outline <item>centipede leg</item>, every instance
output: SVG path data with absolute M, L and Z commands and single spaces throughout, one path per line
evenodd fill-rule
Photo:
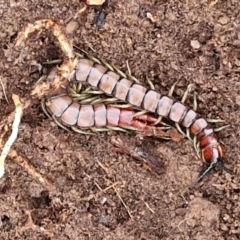
M 146 79 L 150 87 L 150 89 L 155 90 L 155 88 L 153 84 L 149 78 L 148 77 L 147 75 L 146 78 Z M 148 111 L 146 110 L 141 110 L 143 111 L 139 111 L 133 116 L 135 117 L 146 114 Z M 158 124 L 162 121 L 162 117 L 158 117 L 158 118 L 153 124 L 153 125 L 157 125 Z
M 188 139 L 193 142 L 193 145 L 196 152 L 199 158 L 200 158 L 199 149 L 200 149 L 199 144 L 197 140 L 197 138 L 195 135 L 192 139 L 190 135 L 190 131 L 188 128 L 186 131 Z M 194 96 L 193 105 L 193 109 L 196 113 L 197 109 L 197 94 L 194 92 L 193 98 Z
M 111 71 L 115 71 L 118 74 L 123 78 L 127 78 L 127 77 L 134 82 L 139 83 L 141 82 L 138 79 L 131 75 L 131 71 L 127 60 L 126 64 L 128 69 L 128 73 L 126 74 L 113 64 L 108 63 L 108 62 L 101 58 L 97 58 L 93 56 L 86 51 L 75 46 L 73 46 L 82 52 L 82 55 L 81 53 L 77 53 L 75 54 L 81 58 L 85 57 L 84 56 L 91 60 L 95 63 L 101 64 L 102 65 L 107 68 L 107 69 Z
M 232 125 L 227 125 L 217 128 L 213 129 L 215 133 L 216 132 L 222 131 L 222 130 L 227 128 L 231 126 Z
M 41 107 L 43 111 L 46 115 L 48 118 L 52 118 L 46 109 L 45 105 L 46 107 L 46 101 L 44 97 L 41 101 Z
M 155 90 L 155 88 L 152 82 L 148 77 L 147 75 L 146 77 L 147 83 L 149 84 L 150 88 L 150 89 Z
M 225 121 L 221 119 L 208 119 L 206 120 L 210 123 L 224 123 Z M 227 128 L 231 126 L 232 125 L 227 124 L 229 125 L 224 125 L 224 126 L 217 128 L 212 129 L 215 131 L 213 132 L 218 132 L 222 131 L 222 130 Z
M 94 90 L 90 87 L 84 88 L 83 90 L 81 82 L 76 84 L 71 84 L 71 85 L 68 89 L 69 94 L 73 99 L 82 104 L 93 104 L 91 105 L 103 103 L 106 104 L 116 104 L 120 101 L 116 98 L 112 97 L 112 98 L 107 96 L 100 90 Z M 129 107 L 132 107 L 132 105 L 129 105 Z
M 63 129 L 69 132 L 70 132 L 70 130 L 62 124 L 53 116 L 52 118 L 57 125 Z
M 86 135 L 94 135 L 94 133 L 89 131 L 85 131 L 75 127 L 71 127 L 71 129 L 75 132 Z
M 178 123 L 175 123 L 175 125 L 177 129 L 183 136 L 188 138 L 191 141 L 193 141 L 190 136 L 189 128 L 188 130 L 187 128 L 186 132 L 185 134 Z M 187 98 L 187 97 L 192 90 L 193 85 L 191 84 L 189 84 L 187 88 L 182 97 L 181 102 L 184 103 L 185 103 L 185 102 Z
M 130 66 L 129 68 L 129 64 L 127 60 L 126 63 L 128 70 L 127 76 L 133 81 L 137 83 L 139 83 L 139 80 L 137 79 L 133 76 L 132 77 Z

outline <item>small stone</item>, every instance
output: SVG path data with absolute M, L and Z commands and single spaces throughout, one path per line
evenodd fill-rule
M 235 59 L 235 65 L 239 67 L 240 67 L 240 60 L 239 59 Z
M 147 12 L 146 15 L 148 19 L 150 19 L 154 24 L 156 21 L 150 12 Z
M 236 103 L 239 107 L 240 105 L 240 98 L 239 94 L 236 98 Z
M 218 90 L 218 88 L 214 86 L 212 89 L 212 91 L 217 92 Z
M 195 49 L 199 49 L 201 46 L 198 40 L 191 40 L 191 46 Z
M 75 21 L 71 21 L 67 24 L 66 28 L 66 32 L 69 34 L 73 33 L 77 28 L 78 27 L 78 23 Z
M 228 231 L 228 227 L 224 224 L 223 224 L 220 226 L 221 230 L 226 231 Z
M 220 24 L 225 25 L 230 21 L 228 17 L 224 16 L 220 18 L 219 17 L 218 21 Z

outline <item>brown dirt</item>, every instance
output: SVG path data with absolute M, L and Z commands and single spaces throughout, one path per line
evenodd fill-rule
M 111 136 L 107 133 L 88 137 L 74 133 L 68 133 L 57 127 L 42 112 L 38 99 L 32 98 L 31 104 L 24 112 L 17 139 L 12 148 L 47 179 L 52 183 L 52 190 L 27 173 L 25 169 L 8 158 L 6 162 L 6 173 L 0 182 L 0 239 L 192 239 L 240 239 L 240 212 L 239 177 L 217 170 L 206 176 L 203 181 L 190 190 L 186 189 L 197 177 L 203 167 L 187 138 L 179 142 L 157 140 L 144 143 L 150 152 L 154 152 L 166 164 L 166 172 L 158 177 L 128 156 L 115 152 L 110 142 Z M 40 74 L 35 64 L 63 57 L 57 42 L 50 31 L 32 34 L 28 40 L 20 59 L 14 45 L 16 35 L 30 22 L 44 18 L 50 18 L 67 27 L 68 38 L 76 45 L 89 51 L 95 50 L 95 55 L 103 58 L 125 70 L 127 60 L 133 73 L 144 84 L 147 74 L 153 81 L 157 90 L 166 93 L 175 81 L 180 81 L 174 96 L 179 99 L 188 84 L 193 83 L 198 94 L 199 112 L 208 118 L 221 118 L 232 126 L 218 133 L 227 149 L 225 165 L 239 173 L 240 152 L 239 148 L 240 126 L 240 83 L 239 79 L 240 67 L 240 19 L 239 12 L 240 4 L 239 0 L 223 1 L 175 1 L 142 1 L 111 1 L 105 25 L 96 33 L 93 21 L 95 11 L 94 7 L 89 7 L 74 20 L 73 16 L 84 6 L 84 1 L 10 1 L 2 0 L 0 4 L 0 75 L 6 89 L 8 99 L 14 93 L 26 98 Z M 0 96 L 1 105 L 0 112 L 1 119 L 6 118 L 14 109 L 13 101 L 7 104 L 1 89 Z M 151 19 L 139 16 L 139 9 L 145 9 Z M 124 134 L 112 133 L 115 137 L 120 137 Z M 129 135 L 133 140 L 135 135 Z M 126 205 L 121 202 L 120 196 Z

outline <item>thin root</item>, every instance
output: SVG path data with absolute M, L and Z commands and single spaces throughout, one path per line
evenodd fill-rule
M 15 114 L 14 121 L 12 127 L 12 132 L 8 140 L 3 148 L 2 153 L 0 157 L 0 178 L 3 176 L 5 171 L 4 166 L 5 160 L 7 156 L 8 155 L 12 145 L 16 139 L 18 134 L 18 129 L 21 119 L 23 112 L 23 104 L 22 104 L 18 95 L 13 94 L 12 97 L 13 100 L 16 108 L 15 110 Z
M 54 189 L 54 186 L 46 179 L 45 179 L 43 175 L 38 172 L 37 171 L 31 164 L 29 164 L 27 160 L 22 157 L 18 155 L 17 151 L 13 150 L 10 150 L 8 154 L 9 157 L 15 162 L 24 168 L 28 173 L 30 175 L 35 179 L 41 183 L 46 189 L 50 191 Z
M 47 230 L 42 227 L 35 224 L 32 218 L 31 211 L 27 210 L 26 209 L 26 213 L 28 217 L 27 224 L 26 222 L 25 226 L 24 226 L 19 229 L 20 232 L 24 232 L 29 230 L 30 229 L 34 231 L 38 231 L 45 234 L 50 238 L 52 238 L 54 235 L 51 231 Z
M 23 42 L 27 39 L 29 34 L 43 29 L 51 29 L 54 35 L 58 40 L 60 44 L 60 46 L 62 50 L 68 58 L 73 59 L 75 56 L 72 45 L 69 42 L 67 38 L 64 34 L 60 26 L 50 19 L 44 19 L 36 21 L 33 24 L 29 23 L 24 32 L 20 32 L 17 38 L 16 46 L 21 46 Z

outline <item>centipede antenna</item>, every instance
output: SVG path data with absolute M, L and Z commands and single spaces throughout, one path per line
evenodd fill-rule
M 203 179 L 204 176 L 211 171 L 216 163 L 211 163 L 209 167 L 194 181 L 188 186 L 188 188 L 192 188 L 195 184 L 199 183 L 201 179 Z
M 212 162 L 214 163 L 211 163 L 207 169 L 197 178 L 196 182 L 199 182 L 202 178 L 203 180 L 203 177 L 213 169 L 216 164 L 217 163 Z
M 226 172 L 232 175 L 236 174 L 230 169 L 229 169 L 223 165 L 221 161 L 220 161 L 216 164 L 216 168 L 217 167 Z

